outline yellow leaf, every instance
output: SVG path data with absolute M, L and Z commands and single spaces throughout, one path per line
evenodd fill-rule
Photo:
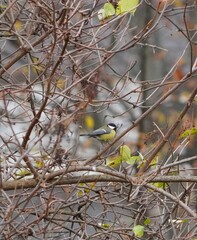
M 22 22 L 18 20 L 16 20 L 14 26 L 16 31 L 18 31 L 22 30 L 23 26 Z
M 35 167 L 40 169 L 44 167 L 45 167 L 45 166 L 44 162 L 40 159 L 36 159 L 38 160 L 35 160 Z
M 183 2 L 179 0 L 175 0 L 174 3 L 175 6 L 178 7 L 183 7 L 184 5 L 184 3 Z
M 44 65 L 40 62 L 39 58 L 35 57 L 32 57 L 32 61 L 33 63 L 32 67 L 34 72 L 36 73 L 38 71 L 43 72 L 45 69 Z
M 23 66 L 21 69 L 22 72 L 26 77 L 29 73 L 29 67 L 27 66 Z
M 80 187 L 82 188 L 77 192 L 77 194 L 80 198 L 81 197 L 85 194 L 89 194 L 87 193 L 91 192 L 92 188 L 93 190 L 96 184 L 97 183 L 93 182 L 88 184 L 80 183 L 79 186 Z
M 84 121 L 85 122 L 85 126 L 89 129 L 94 129 L 95 123 L 95 122 L 92 116 L 88 115 L 86 115 Z
M 56 80 L 56 85 L 58 88 L 63 90 L 64 88 L 65 90 L 65 79 L 61 78 L 60 78 Z

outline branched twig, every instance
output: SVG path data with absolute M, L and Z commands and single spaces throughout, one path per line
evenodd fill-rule
M 166 134 L 162 137 L 158 144 L 155 148 L 151 154 L 140 169 L 138 173 L 139 176 L 143 175 L 146 170 L 150 164 L 151 162 L 161 149 L 168 141 L 169 138 L 180 123 L 180 122 L 190 108 L 195 97 L 197 93 L 197 86 L 192 93 L 181 113 L 179 115 L 177 119 L 174 124 L 170 127 Z

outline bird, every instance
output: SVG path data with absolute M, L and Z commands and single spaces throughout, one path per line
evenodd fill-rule
M 80 134 L 80 136 L 84 136 L 91 137 L 95 138 L 101 141 L 106 141 L 104 142 L 112 140 L 116 135 L 117 126 L 113 123 L 110 123 L 106 125 L 101 127 L 102 128 L 97 129 L 90 133 L 84 134 Z

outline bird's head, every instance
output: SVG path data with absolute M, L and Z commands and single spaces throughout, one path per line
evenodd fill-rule
M 113 123 L 110 123 L 106 125 L 111 129 L 115 131 L 117 130 L 117 126 Z

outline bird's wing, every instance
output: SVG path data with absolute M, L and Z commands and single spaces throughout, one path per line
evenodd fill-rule
M 110 130 L 102 129 L 98 129 L 89 134 L 89 136 L 98 136 L 103 134 L 107 134 L 110 133 Z

